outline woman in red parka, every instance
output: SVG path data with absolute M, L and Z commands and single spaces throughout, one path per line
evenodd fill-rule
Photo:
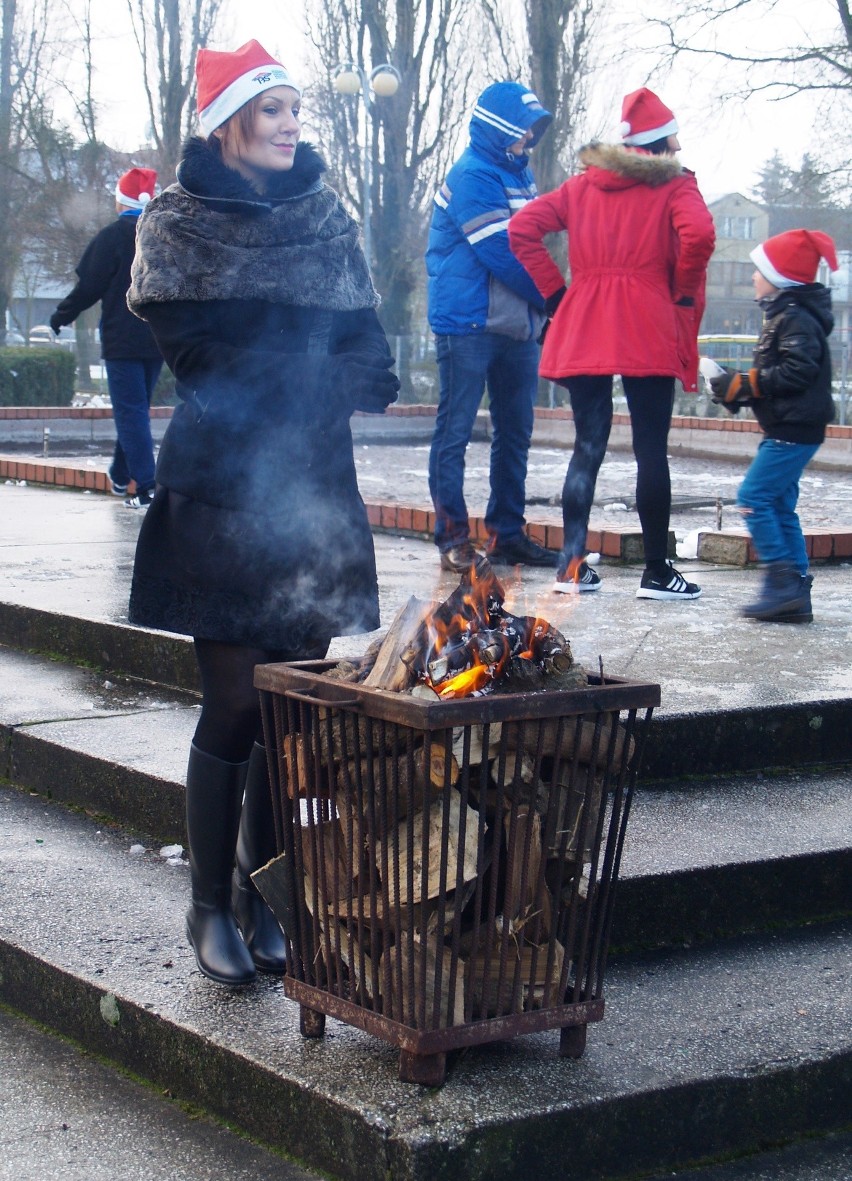
M 622 145 L 592 143 L 579 153 L 583 171 L 553 192 L 534 199 L 509 220 L 510 247 L 538 286 L 552 320 L 542 350 L 540 374 L 568 388 L 577 434 L 562 493 L 564 544 L 555 590 L 587 592 L 600 589 L 600 578 L 584 561 L 587 528 L 598 472 L 605 454 L 611 426 L 613 375 L 621 375 L 630 413 L 637 470 L 636 502 L 642 528 L 646 567 L 636 597 L 663 600 L 695 599 L 701 588 L 683 578 L 667 559 L 671 492 L 667 450 L 676 378 L 689 391 L 697 388 L 697 334 L 703 310 L 706 268 L 715 243 L 714 223 L 692 174 L 674 156 L 680 148 L 674 115 L 651 90 L 643 88 L 625 97 L 622 107 Z M 569 287 L 543 244 L 545 235 L 567 229 L 570 275 Z

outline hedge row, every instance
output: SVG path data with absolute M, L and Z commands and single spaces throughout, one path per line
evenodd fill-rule
M 74 397 L 76 365 L 73 352 L 60 347 L 8 347 L 0 348 L 0 406 L 70 406 Z

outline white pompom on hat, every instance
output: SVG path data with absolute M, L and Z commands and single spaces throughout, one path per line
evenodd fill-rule
M 130 209 L 142 210 L 153 197 L 157 181 L 157 172 L 151 169 L 139 168 L 132 168 L 121 176 L 116 185 L 115 195 L 116 201 Z
M 815 282 L 821 258 L 825 260 L 833 271 L 839 269 L 834 242 L 829 235 L 821 231 L 802 229 L 794 229 L 771 237 L 749 253 L 756 267 L 768 282 L 780 289 L 809 284 Z
M 623 97 L 622 106 L 620 132 L 624 144 L 634 146 L 642 146 L 678 133 L 678 124 L 672 111 L 649 88 L 641 88 Z
M 301 90 L 283 65 L 278 62 L 255 40 L 251 40 L 233 52 L 221 52 L 203 48 L 198 51 L 196 62 L 197 96 L 199 121 L 204 136 L 208 136 L 255 96 L 277 86 L 288 86 L 301 95 Z

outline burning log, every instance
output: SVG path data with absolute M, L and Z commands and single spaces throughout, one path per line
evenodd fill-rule
M 415 682 L 410 666 L 416 651 L 416 640 L 424 619 L 432 611 L 432 604 L 424 602 L 412 596 L 396 616 L 378 650 L 374 664 L 363 681 L 365 685 L 375 688 L 397 691 L 409 688 Z

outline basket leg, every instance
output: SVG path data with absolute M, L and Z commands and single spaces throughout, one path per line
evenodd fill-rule
M 300 1031 L 303 1037 L 310 1038 L 323 1038 L 325 1030 L 326 1015 L 303 1005 L 300 1008 Z
M 581 1058 L 586 1046 L 587 1024 L 580 1024 L 563 1027 L 560 1033 L 560 1057 Z
M 441 1086 L 445 1083 L 447 1066 L 446 1059 L 446 1053 L 419 1054 L 401 1049 L 399 1063 L 399 1077 L 400 1081 L 435 1087 Z

